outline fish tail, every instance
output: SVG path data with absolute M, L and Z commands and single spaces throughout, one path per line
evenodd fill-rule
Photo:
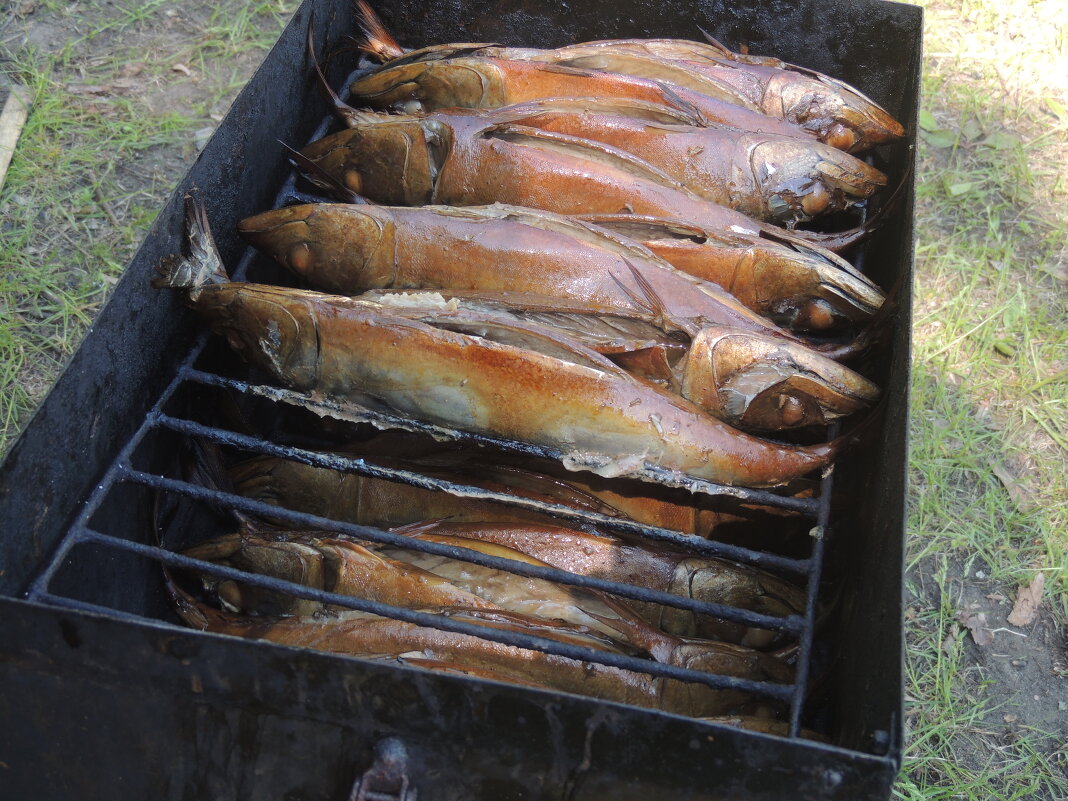
M 359 17 L 359 23 L 364 36 L 364 42 L 359 46 L 360 50 L 381 62 L 387 62 L 403 55 L 404 51 L 388 31 L 378 16 L 365 0 L 355 0 Z
M 188 243 L 188 256 L 166 256 L 157 268 L 159 275 L 152 282 L 155 287 L 183 288 L 194 290 L 210 284 L 224 284 L 230 281 L 213 239 L 204 204 L 193 199 L 192 195 L 186 194 L 185 199 L 186 234 Z

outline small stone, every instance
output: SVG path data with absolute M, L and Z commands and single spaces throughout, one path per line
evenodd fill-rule
M 207 126 L 196 131 L 193 135 L 194 143 L 197 151 L 202 151 L 215 130 L 215 126 Z

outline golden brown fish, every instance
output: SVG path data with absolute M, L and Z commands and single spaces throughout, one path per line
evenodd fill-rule
M 603 534 L 594 534 L 556 526 L 440 522 L 410 527 L 406 532 L 415 538 L 441 542 L 442 535 L 459 537 L 507 546 L 556 567 L 571 572 L 671 593 L 711 603 L 717 603 L 780 617 L 804 613 L 805 594 L 791 583 L 760 570 L 720 559 L 693 556 L 649 542 L 630 542 Z M 757 647 L 780 644 L 784 638 L 770 631 L 717 619 L 689 611 L 631 599 L 626 603 L 664 631 L 682 636 L 711 638 Z
M 186 289 L 190 305 L 248 361 L 294 389 L 343 402 L 370 403 L 435 424 L 531 443 L 558 451 L 572 467 L 614 474 L 639 474 L 656 467 L 722 483 L 759 487 L 781 485 L 827 465 L 842 443 L 792 446 L 750 437 L 719 422 L 695 406 L 636 379 L 599 354 L 574 344 L 564 359 L 558 347 L 553 355 L 400 317 L 379 305 L 318 293 L 228 281 L 202 213 L 191 213 L 192 260 L 167 260 L 157 284 Z

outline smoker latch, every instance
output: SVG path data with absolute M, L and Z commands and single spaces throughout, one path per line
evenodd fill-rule
M 357 779 L 347 801 L 417 801 L 417 790 L 411 785 L 408 773 L 409 756 L 406 747 L 399 738 L 391 737 L 378 742 L 375 747 L 375 759 L 370 768 Z

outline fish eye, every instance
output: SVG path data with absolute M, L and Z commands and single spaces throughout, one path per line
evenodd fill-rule
M 343 178 L 345 186 L 350 190 L 356 193 L 360 193 L 362 190 L 362 177 L 359 171 L 355 169 L 349 169 L 344 174 Z
M 306 242 L 299 242 L 290 249 L 287 258 L 288 265 L 294 270 L 300 272 L 308 270 L 314 262 L 314 255 Z

